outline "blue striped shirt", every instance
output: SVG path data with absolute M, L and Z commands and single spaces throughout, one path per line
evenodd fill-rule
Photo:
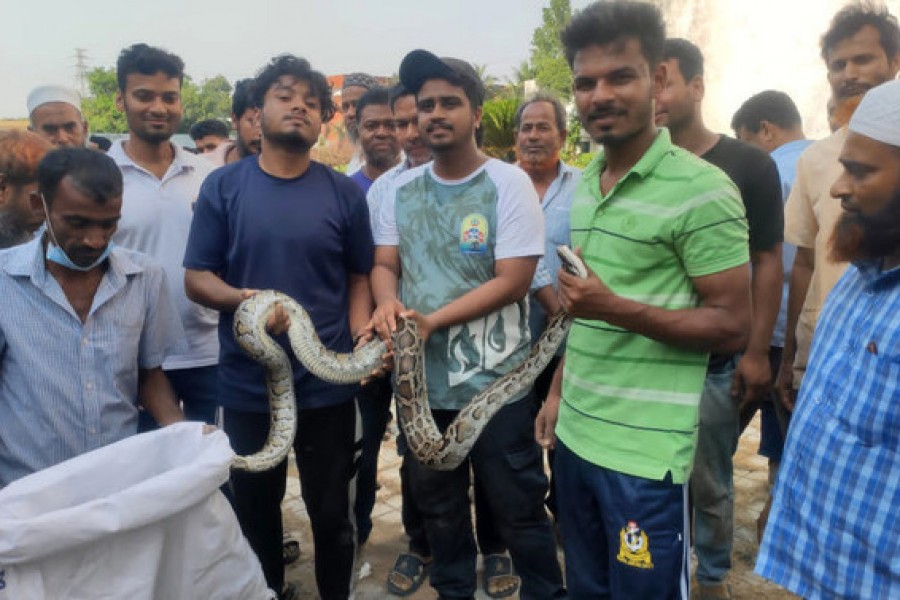
M 882 273 L 877 265 L 869 263 L 850 267 L 828 297 L 817 326 L 808 367 L 791 425 L 774 495 L 774 501 L 755 571 L 805 598 L 900 598 L 900 267 Z
M 551 284 L 555 290 L 558 286 L 557 275 L 561 263 L 556 252 L 557 245 L 570 245 L 570 222 L 569 213 L 574 193 L 581 176 L 581 170 L 566 164 L 560 160 L 558 166 L 558 174 L 547 190 L 541 202 L 545 227 L 545 251 L 539 262 L 530 289 L 532 293 Z M 547 322 L 548 316 L 542 306 L 534 297 L 529 296 L 530 305 L 529 324 L 533 341 L 537 340 L 543 332 Z M 557 354 L 561 356 L 564 349 L 563 343 Z
M 159 367 L 167 353 L 177 349 L 183 337 L 177 311 L 170 298 L 163 270 L 144 255 L 117 247 L 109 257 L 109 266 L 97 289 L 86 321 L 82 323 L 55 278 L 46 270 L 43 246 L 39 237 L 29 243 L 0 252 L 0 438 L 0 489 L 14 480 L 137 433 L 138 370 Z

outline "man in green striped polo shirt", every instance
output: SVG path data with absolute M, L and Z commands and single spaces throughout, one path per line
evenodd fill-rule
M 661 60 L 665 29 L 658 9 L 649 4 L 617 0 L 595 3 L 575 16 L 562 37 L 573 73 L 575 102 L 585 129 L 604 148 L 584 172 L 571 207 L 571 238 L 591 273 L 584 281 L 560 271 L 560 303 L 576 320 L 570 332 L 563 363 L 535 427 L 541 444 L 557 447 L 558 498 L 570 598 L 687 598 L 689 568 L 686 514 L 686 485 L 695 448 L 698 406 L 709 351 L 735 352 L 746 343 L 750 320 L 747 224 L 737 188 L 721 171 L 672 144 L 667 131 L 654 125 L 653 95 L 667 80 Z

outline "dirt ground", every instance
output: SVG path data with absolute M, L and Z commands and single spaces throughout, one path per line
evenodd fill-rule
M 736 521 L 735 526 L 734 567 L 729 579 L 735 599 L 786 600 L 795 596 L 755 575 L 752 571 L 758 547 L 756 541 L 756 519 L 767 498 L 767 461 L 756 454 L 759 442 L 759 423 L 757 417 L 743 435 L 735 460 Z M 379 463 L 379 482 L 381 486 L 373 514 L 374 527 L 370 539 L 360 551 L 358 558 L 356 600 L 371 600 L 396 598 L 385 590 L 386 577 L 398 554 L 406 549 L 406 539 L 400 522 L 401 500 L 398 470 L 400 462 L 392 436 L 382 444 Z M 295 467 L 292 466 L 283 508 L 286 526 L 300 541 L 302 551 L 301 558 L 287 569 L 287 579 L 295 584 L 304 600 L 318 599 L 313 572 L 313 547 L 311 533 L 302 502 Z M 426 584 L 414 595 L 409 597 L 413 600 L 431 600 L 437 597 L 436 592 Z M 477 597 L 480 600 L 489 598 L 479 589 Z M 561 550 L 559 556 L 561 564 L 563 559 Z

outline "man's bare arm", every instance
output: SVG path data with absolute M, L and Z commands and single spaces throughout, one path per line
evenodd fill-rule
M 398 298 L 398 289 L 401 266 L 398 246 L 376 246 L 373 268 L 369 278 L 375 307 L 369 326 L 375 329 L 380 337 L 386 341 L 390 340 L 390 333 L 396 329 L 396 317 L 404 308 Z
M 349 313 L 348 318 L 352 336 L 355 338 L 361 334 L 370 320 L 373 309 L 372 297 L 368 274 L 361 274 L 351 273 L 348 277 L 348 309 Z
M 780 242 L 773 249 L 765 251 L 751 251 L 751 287 L 752 319 L 747 347 L 737 366 L 734 376 L 732 391 L 733 396 L 741 396 L 743 401 L 751 402 L 760 397 L 770 387 L 772 376 L 769 355 L 772 334 L 781 303 L 783 276 L 781 253 L 782 248 Z
M 560 307 L 556 291 L 552 285 L 548 285 L 541 288 L 532 293 L 533 297 L 537 300 L 548 315 L 553 315 L 558 311 Z
M 226 283 L 216 274 L 210 271 L 205 271 L 190 269 L 185 270 L 185 291 L 188 298 L 193 301 L 204 306 L 223 312 L 234 312 L 242 301 L 252 295 L 252 291 L 236 288 Z
M 154 419 L 161 426 L 166 426 L 184 420 L 184 415 L 181 409 L 176 395 L 161 367 L 147 369 L 140 369 L 138 383 L 138 400 L 141 405 Z
M 502 307 L 522 299 L 527 295 L 539 257 L 517 257 L 497 260 L 494 264 L 494 277 L 481 285 L 425 317 L 425 330 L 422 336 L 426 338 L 432 331 L 467 322 L 490 313 Z M 423 325 L 420 320 L 420 332 Z
M 236 288 L 226 283 L 217 275 L 209 271 L 186 269 L 185 276 L 185 291 L 188 298 L 197 303 L 222 312 L 235 312 L 242 301 L 249 298 L 255 294 L 257 290 Z M 266 323 L 266 329 L 273 335 L 279 335 L 287 331 L 290 325 L 290 319 L 280 303 L 276 303 L 275 309 L 270 315 Z
M 603 321 L 673 346 L 694 350 L 730 354 L 743 350 L 748 340 L 751 318 L 749 265 L 745 264 L 721 272 L 691 279 L 701 299 L 701 306 L 696 308 L 672 310 L 649 305 L 615 295 L 589 268 L 588 278 L 582 279 L 559 269 L 560 304 L 572 317 Z
M 792 269 L 789 290 L 785 338 L 781 367 L 776 382 L 776 388 L 780 400 L 787 410 L 793 410 L 794 403 L 793 378 L 793 366 L 796 353 L 796 329 L 803 306 L 805 302 L 812 276 L 815 260 L 815 250 L 811 248 L 798 247 Z
M 535 421 L 535 439 L 544 449 L 554 449 L 556 441 L 555 430 L 558 419 L 559 406 L 561 401 L 561 393 L 565 356 L 559 362 L 553 376 L 547 397 L 540 410 Z

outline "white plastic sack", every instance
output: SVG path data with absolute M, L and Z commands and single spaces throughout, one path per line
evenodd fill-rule
M 203 436 L 201 423 L 181 423 L 150 433 L 134 436 L 14 482 L 0 492 L 0 600 L 272 600 L 276 596 L 267 588 L 258 560 L 243 537 L 233 511 L 218 488 L 227 480 L 233 452 L 223 431 Z

